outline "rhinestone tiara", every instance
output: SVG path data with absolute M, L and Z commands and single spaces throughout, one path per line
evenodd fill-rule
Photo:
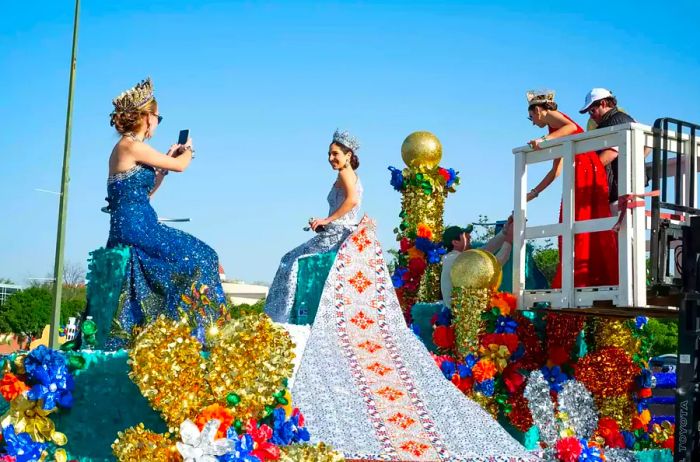
M 355 153 L 360 149 L 360 144 L 356 137 L 352 136 L 348 131 L 342 131 L 338 128 L 333 135 L 333 142 L 340 144 L 350 149 Z
M 147 77 L 146 79 L 140 82 L 133 87 L 123 92 L 112 101 L 114 108 L 114 113 L 138 111 L 149 102 L 154 99 L 153 90 L 153 84 L 151 78 Z
M 527 101 L 529 106 L 536 104 L 540 104 L 554 101 L 555 91 L 551 90 L 531 90 L 526 93 Z

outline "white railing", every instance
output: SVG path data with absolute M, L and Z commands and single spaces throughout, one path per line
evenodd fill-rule
M 518 308 L 527 309 L 539 302 L 548 302 L 552 308 L 591 307 L 596 300 L 611 300 L 614 305 L 621 307 L 646 306 L 646 268 L 645 209 L 641 207 L 631 209 L 624 220 L 618 234 L 619 252 L 619 286 L 574 288 L 574 234 L 610 230 L 617 221 L 617 217 L 575 221 L 574 168 L 576 154 L 613 147 L 618 147 L 618 187 L 620 195 L 644 193 L 645 181 L 645 147 L 653 147 L 652 128 L 635 122 L 550 140 L 542 143 L 540 151 L 533 151 L 529 146 L 514 148 L 515 162 L 514 235 L 513 290 L 518 297 Z M 527 212 L 527 177 L 528 165 L 550 161 L 557 158 L 563 158 L 562 177 L 562 222 L 538 226 L 526 226 Z M 540 290 L 525 290 L 525 240 L 562 236 L 561 258 L 562 262 L 562 289 Z

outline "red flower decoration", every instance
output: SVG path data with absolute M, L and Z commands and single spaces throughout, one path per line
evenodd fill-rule
M 438 173 L 444 178 L 445 182 L 448 182 L 450 179 L 450 175 L 449 171 L 441 167 L 439 168 L 438 169 Z
M 638 395 L 641 398 L 648 398 L 652 396 L 652 390 L 649 388 L 643 388 L 639 390 Z
M 466 394 L 472 389 L 475 380 L 471 377 L 460 378 L 459 374 L 455 373 L 452 377 L 451 381 L 459 390 Z
M 583 449 L 579 440 L 575 437 L 566 437 L 557 441 L 555 448 L 557 457 L 563 462 L 576 462 Z
M 415 257 L 410 259 L 408 265 L 409 272 L 421 276 L 425 271 L 427 264 L 424 259 Z
M 400 242 L 400 248 L 401 252 L 405 253 L 406 252 L 412 247 L 411 241 L 407 238 L 402 238 Z
M 606 446 L 613 448 L 619 448 L 623 449 L 626 447 L 624 439 L 620 431 L 618 423 L 613 418 L 607 417 L 603 417 L 599 420 L 599 424 L 597 434 L 602 437 L 605 441 Z
M 523 375 L 519 373 L 517 367 L 513 364 L 511 364 L 503 370 L 502 376 L 503 382 L 506 388 L 511 395 L 522 388 L 525 382 Z
M 669 438 L 665 440 L 661 443 L 661 447 L 669 450 L 674 451 L 675 443 L 675 438 L 674 436 L 670 436 Z
M 495 365 L 491 362 L 487 360 L 482 359 L 473 366 L 472 370 L 472 374 L 474 378 L 477 382 L 481 382 L 492 378 L 495 376 L 496 370 Z
M 517 350 L 518 344 L 519 342 L 517 334 L 503 334 L 489 333 L 491 334 L 486 334 L 481 337 L 481 345 L 486 348 L 491 344 L 502 345 L 506 346 L 511 354 Z
M 445 349 L 451 349 L 454 345 L 455 341 L 455 337 L 454 330 L 453 326 L 438 326 L 434 329 L 433 336 L 433 341 L 438 348 Z
M 274 460 L 278 459 L 280 455 L 280 451 L 277 446 L 269 442 L 273 434 L 273 430 L 267 425 L 258 425 L 256 420 L 251 419 L 246 425 L 246 433 L 252 437 L 254 444 L 254 450 L 250 453 L 259 458 L 261 461 Z

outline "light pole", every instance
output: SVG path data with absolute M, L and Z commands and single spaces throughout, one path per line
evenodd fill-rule
M 58 341 L 60 322 L 61 300 L 63 277 L 63 267 L 66 217 L 67 213 L 67 206 L 69 175 L 69 167 L 72 125 L 73 95 L 76 66 L 80 0 L 76 0 L 75 5 L 73 37 L 67 109 L 63 164 L 58 219 L 54 274 L 54 304 L 50 327 L 49 348 L 57 348 Z

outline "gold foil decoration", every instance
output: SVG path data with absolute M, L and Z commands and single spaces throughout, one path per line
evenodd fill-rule
M 472 289 L 486 289 L 495 290 L 500 284 L 502 277 L 502 269 L 493 255 L 488 252 L 478 249 L 471 249 L 461 253 L 455 260 L 450 272 L 451 281 L 454 287 L 460 287 Z
M 401 150 L 402 159 L 407 166 L 412 168 L 421 167 L 421 166 L 430 168 L 435 167 L 440 163 L 442 155 L 442 147 L 438 138 L 432 133 L 425 131 L 417 131 L 406 137 L 402 145 Z
M 329 446 L 322 442 L 315 445 L 307 444 L 295 444 L 287 446 L 280 446 L 280 455 L 279 462 L 344 462 L 345 459 L 341 453 L 335 451 Z
M 30 401 L 25 395 L 21 395 L 10 402 L 10 407 L 2 417 L 0 422 L 3 428 L 9 425 L 13 425 L 17 434 L 22 433 L 28 433 L 35 442 L 46 442 L 50 441 L 59 446 L 63 446 L 67 443 L 67 439 L 66 435 L 55 430 L 55 423 L 47 416 L 53 412 L 52 410 L 44 410 L 41 405 L 41 400 L 37 401 Z
M 160 462 L 182 462 L 183 460 L 176 448 L 174 442 L 170 439 L 168 434 L 157 434 L 145 429 L 142 423 L 137 424 L 139 425 L 118 433 L 118 437 L 112 445 L 113 453 L 119 462 L 132 462 L 137 461 Z
M 264 314 L 246 316 L 233 320 L 223 327 L 219 336 L 212 349 L 205 381 L 210 385 L 212 398 L 225 407 L 227 394 L 234 393 L 240 397 L 240 402 L 233 410 L 236 418 L 245 421 L 251 418 L 261 418 L 266 405 L 271 403 L 272 395 L 281 389 L 283 380 L 291 376 L 293 368 L 294 345 L 288 333 L 281 327 L 275 324 Z
M 492 397 L 488 397 L 479 392 L 476 392 L 471 395 L 471 399 L 472 399 L 476 402 L 495 419 L 497 419 L 499 411 L 497 403 L 493 399 Z
M 471 353 L 477 353 L 479 348 L 479 343 L 478 334 L 482 326 L 481 313 L 488 308 L 491 296 L 491 292 L 484 288 L 480 289 L 464 288 L 458 286 L 453 289 L 452 298 L 452 306 L 453 324 L 455 332 L 455 347 L 460 357 L 462 358 Z

